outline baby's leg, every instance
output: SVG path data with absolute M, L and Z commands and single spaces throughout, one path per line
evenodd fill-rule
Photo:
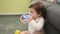
M 22 31 L 21 34 L 28 34 L 28 31 Z

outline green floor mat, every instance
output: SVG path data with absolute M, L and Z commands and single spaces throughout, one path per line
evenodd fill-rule
M 20 16 L 18 15 L 13 16 L 15 15 L 10 16 L 12 15 L 8 16 L 10 15 L 4 16 L 0 15 L 0 34 L 14 34 L 14 31 L 17 29 L 23 31 L 23 30 L 27 30 L 27 25 L 23 24 L 19 19 L 20 19 Z

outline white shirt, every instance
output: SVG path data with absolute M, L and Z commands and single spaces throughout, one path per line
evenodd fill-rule
M 33 32 L 38 31 L 39 31 L 43 28 L 44 22 L 44 18 L 43 17 L 39 17 L 41 18 L 37 18 L 36 20 L 33 20 L 28 23 L 28 27 L 29 34 L 33 34 Z M 25 21 L 25 23 L 23 22 L 25 24 L 27 24 Z
M 33 34 L 33 32 L 38 31 L 40 31 L 43 27 L 44 23 L 44 19 L 45 18 L 42 17 L 38 18 L 35 20 L 30 21 L 28 25 L 29 34 Z

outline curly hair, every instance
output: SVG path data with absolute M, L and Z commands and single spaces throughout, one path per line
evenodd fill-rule
M 36 2 L 32 2 L 29 7 L 30 8 L 34 8 L 37 13 L 38 14 L 42 14 L 40 15 L 44 17 L 45 15 L 46 9 L 43 3 L 38 1 Z

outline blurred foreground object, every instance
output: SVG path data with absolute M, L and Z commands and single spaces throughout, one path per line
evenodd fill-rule
M 16 29 L 15 34 L 21 34 L 21 31 L 17 30 Z

